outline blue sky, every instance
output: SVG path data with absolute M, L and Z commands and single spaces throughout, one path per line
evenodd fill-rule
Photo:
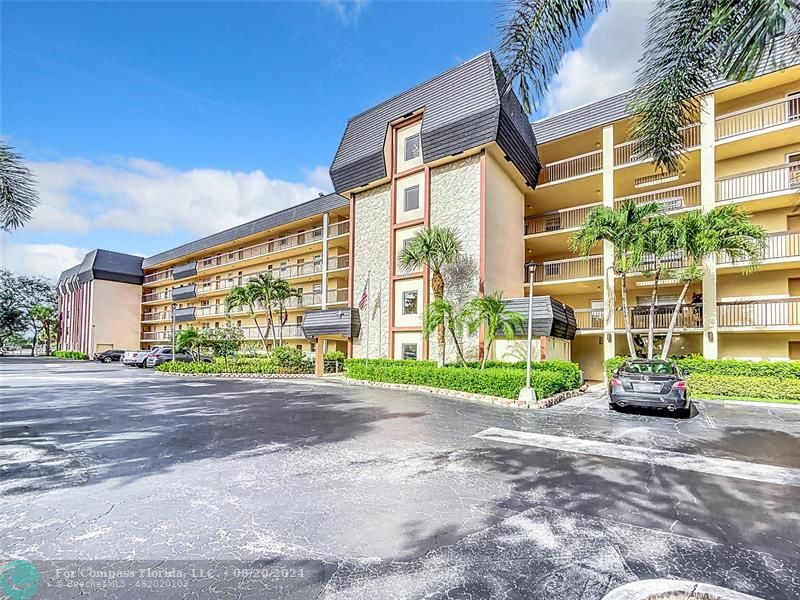
M 42 204 L 28 228 L 2 237 L 3 263 L 14 269 L 51 275 L 73 262 L 84 250 L 101 247 L 146 255 L 301 201 L 330 188 L 326 172 L 348 117 L 493 46 L 499 4 L 487 2 L 324 2 L 58 2 L 2 2 L 2 96 L 0 133 L 27 158 L 39 180 Z M 588 100 L 599 84 L 581 84 L 582 73 L 592 70 L 588 49 L 575 55 L 569 81 L 557 82 L 543 112 L 551 112 Z M 630 67 L 610 87 L 626 87 Z M 406 28 L 386 26 L 406 22 Z M 615 25 L 622 19 L 607 15 Z

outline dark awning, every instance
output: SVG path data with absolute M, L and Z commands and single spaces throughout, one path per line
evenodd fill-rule
M 360 329 L 360 318 L 358 309 L 347 308 L 343 309 L 332 309 L 313 311 L 306 313 L 302 325 L 304 335 L 308 338 L 314 338 L 322 336 L 334 336 L 339 335 L 349 338 L 359 337 Z
M 533 336 L 545 336 L 556 337 L 568 340 L 574 339 L 576 331 L 576 321 L 573 308 L 556 300 L 549 296 L 533 296 L 533 319 L 532 324 Z M 516 298 L 507 300 L 507 308 L 520 314 L 524 320 L 524 324 L 521 330 L 517 332 L 519 336 L 527 336 L 528 298 Z

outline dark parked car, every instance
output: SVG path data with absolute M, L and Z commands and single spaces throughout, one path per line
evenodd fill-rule
M 671 412 L 677 412 L 682 416 L 689 416 L 691 408 L 685 376 L 674 362 L 663 360 L 649 360 L 641 359 L 627 361 L 620 366 L 610 379 L 609 386 L 609 407 L 613 410 L 627 406 L 633 406 L 666 409 Z
M 100 361 L 104 363 L 109 363 L 113 361 L 120 361 L 126 351 L 124 350 L 111 349 L 106 351 L 94 354 L 94 359 Z
M 164 347 L 150 353 L 145 360 L 145 366 L 149 368 L 155 367 L 165 362 L 172 360 L 172 349 L 168 347 Z M 200 355 L 199 358 L 193 357 L 187 353 L 179 352 L 175 354 L 175 360 L 181 362 L 189 362 L 193 360 L 199 360 L 202 362 L 212 362 L 212 358 L 204 355 Z

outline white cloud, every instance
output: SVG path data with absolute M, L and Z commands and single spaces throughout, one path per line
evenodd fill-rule
M 322 4 L 330 8 L 335 11 L 339 19 L 343 24 L 348 25 L 352 24 L 356 26 L 361 13 L 367 6 L 371 0 L 321 0 Z
M 152 235 L 176 232 L 185 232 L 194 236 L 206 235 L 311 199 L 330 188 L 330 180 L 323 181 L 317 168 L 308 172 L 309 184 L 270 179 L 263 171 L 242 172 L 205 169 L 177 170 L 159 163 L 142 159 L 134 158 L 103 163 L 71 158 L 60 162 L 39 162 L 30 164 L 38 180 L 41 202 L 26 230 L 39 231 L 63 231 L 84 234 L 96 229 L 128 231 Z
M 333 192 L 333 185 L 330 177 L 329 168 L 326 166 L 320 165 L 310 169 L 303 169 L 306 181 L 308 185 L 318 188 L 326 192 Z
M 15 273 L 22 273 L 30 275 L 40 275 L 54 280 L 58 278 L 62 271 L 75 265 L 82 260 L 87 250 L 60 244 L 13 243 L 5 235 L 0 240 L 1 255 L 0 263 L 5 268 Z
M 568 53 L 564 57 L 558 74 L 552 83 L 543 104 L 544 112 L 551 115 L 621 92 L 633 86 L 642 44 L 646 31 L 648 17 L 655 0 L 617 0 L 609 3 L 609 10 L 598 16 L 583 39 L 580 47 Z

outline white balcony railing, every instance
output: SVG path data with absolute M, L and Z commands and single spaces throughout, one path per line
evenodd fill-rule
M 286 306 L 290 308 L 298 308 L 312 306 L 318 306 L 322 304 L 322 293 L 306 293 L 298 297 L 287 299 Z
M 638 194 L 619 198 L 615 200 L 615 207 L 619 207 L 625 200 L 633 200 L 638 204 L 643 204 L 651 202 L 658 203 L 666 213 L 700 206 L 701 201 L 700 196 L 700 183 L 692 183 L 657 191 Z
M 348 234 L 350 231 L 350 225 L 349 220 L 330 224 L 328 228 L 328 237 L 336 237 L 342 235 Z
M 779 259 L 800 257 L 800 231 L 771 232 L 767 237 L 763 259 L 765 261 L 775 260 Z M 750 263 L 746 261 L 734 261 L 728 254 L 723 254 L 718 257 L 718 264 L 722 265 L 743 266 Z
M 650 160 L 641 148 L 639 140 L 631 140 L 614 146 L 614 166 L 619 166 L 636 163 L 641 161 Z M 700 123 L 694 123 L 682 128 L 683 141 L 682 146 L 684 150 L 697 147 L 700 143 Z
M 349 267 L 349 255 L 345 254 L 345 255 L 334 256 L 328 258 L 328 263 L 327 267 L 329 271 L 330 270 L 345 269 Z
M 598 150 L 577 156 L 564 159 L 546 164 L 541 171 L 539 182 L 540 184 L 549 183 L 598 172 L 602 170 L 602 151 Z
M 171 311 L 155 311 L 153 312 L 149 312 L 143 313 L 142 317 L 142 321 L 148 322 L 149 321 L 154 321 L 171 320 Z
M 144 283 L 151 283 L 160 281 L 172 278 L 172 267 L 167 269 L 145 275 L 144 279 Z
M 603 259 L 602 255 L 591 255 L 593 256 L 547 261 L 538 264 L 534 274 L 534 282 L 538 283 L 597 277 L 602 275 L 602 265 Z M 525 281 L 527 281 L 527 269 L 525 275 Z
M 142 296 L 142 302 L 165 301 L 171 299 L 171 290 L 165 290 L 167 291 L 147 293 Z
M 760 169 L 720 178 L 716 182 L 716 202 L 721 202 L 767 195 L 779 194 L 791 192 L 800 192 L 800 161 Z
M 332 304 L 344 303 L 348 302 L 349 298 L 349 288 L 340 288 L 338 289 L 328 290 L 327 295 L 327 303 Z
M 728 138 L 753 132 L 761 131 L 791 123 L 800 123 L 800 96 L 793 96 L 761 104 L 719 116 L 716 120 L 716 132 L 717 140 L 723 140 Z
M 525 218 L 525 235 L 539 234 L 576 228 L 580 227 L 594 208 L 601 205 L 600 203 L 594 203 L 581 206 L 558 210 L 531 216 Z

